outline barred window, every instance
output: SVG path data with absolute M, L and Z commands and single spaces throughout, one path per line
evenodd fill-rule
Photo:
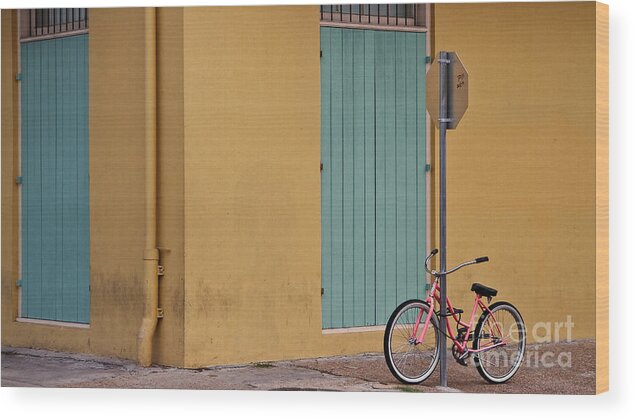
M 21 39 L 32 38 L 49 37 L 73 34 L 79 32 L 85 32 L 88 28 L 88 8 L 49 8 L 47 9 L 27 9 L 21 11 L 20 24 L 21 26 L 20 35 Z
M 320 18 L 322 26 L 366 27 L 370 26 L 375 27 L 390 27 L 396 30 L 408 30 L 418 31 L 425 30 L 426 12 L 426 4 L 348 4 L 346 5 L 324 5 L 320 6 Z

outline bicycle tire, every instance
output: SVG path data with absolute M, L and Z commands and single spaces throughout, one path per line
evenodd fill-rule
M 505 352 L 512 347 L 503 346 L 479 353 L 474 353 L 474 363 L 480 375 L 488 382 L 498 384 L 504 383 L 511 379 L 517 372 L 523 360 L 526 348 L 526 328 L 520 313 L 513 305 L 508 302 L 501 301 L 495 303 L 489 307 L 492 314 L 506 310 L 513 318 L 516 324 L 518 349 L 511 354 L 513 358 L 512 363 L 509 367 L 508 372 L 501 369 L 502 373 L 494 372 L 494 363 L 488 360 L 491 354 L 498 354 L 498 365 L 501 364 L 500 360 L 505 353 L 500 353 L 503 348 Z M 490 327 L 487 322 L 491 314 L 485 310 L 480 317 L 474 333 L 473 346 L 474 351 L 480 349 L 481 340 L 486 337 L 483 330 Z M 495 320 L 500 323 L 499 316 Z M 506 354 L 506 361 L 510 357 Z M 509 338 L 512 333 L 509 330 Z
M 394 310 L 387 323 L 384 335 L 384 354 L 388 367 L 395 378 L 403 383 L 410 384 L 419 384 L 428 378 L 434 371 L 438 363 L 440 342 L 438 328 L 438 318 L 432 309 L 431 325 L 428 329 L 424 338 L 424 342 L 416 345 L 408 341 L 407 337 L 402 333 L 407 330 L 406 324 L 398 324 L 403 317 L 405 321 L 411 321 L 416 315 L 417 310 L 425 310 L 424 317 L 430 309 L 429 305 L 421 300 L 413 299 L 402 303 Z M 410 351 L 408 356 L 403 356 L 400 360 L 410 361 L 410 355 L 414 355 L 413 367 L 405 367 L 401 362 L 400 366 L 396 359 L 393 346 L 397 340 L 395 333 L 399 325 L 404 325 L 405 327 L 398 331 L 398 340 L 407 342 Z M 416 360 L 425 360 L 429 357 L 433 358 L 426 369 L 425 366 L 427 364 L 421 361 L 422 371 L 417 373 L 411 373 L 416 371 Z M 431 347 L 429 336 L 429 331 L 433 331 L 433 354 L 429 356 L 429 347 Z

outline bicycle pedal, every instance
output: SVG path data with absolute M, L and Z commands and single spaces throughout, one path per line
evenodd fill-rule
M 454 309 L 454 313 L 457 314 L 463 314 L 464 312 L 464 310 L 463 309 L 455 308 Z
M 460 358 L 456 359 L 457 363 L 461 365 L 466 367 L 468 366 L 467 359 L 468 359 L 470 355 L 468 352 L 458 357 Z
M 456 347 L 455 349 L 455 345 L 452 349 L 452 353 L 454 358 L 457 363 L 463 366 L 468 366 L 467 361 L 467 360 L 470 356 L 470 352 L 458 353 Z

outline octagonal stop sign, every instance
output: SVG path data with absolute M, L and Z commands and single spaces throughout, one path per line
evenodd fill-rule
M 447 79 L 448 83 L 447 90 L 447 116 L 449 119 L 447 126 L 448 129 L 455 129 L 466 111 L 468 104 L 468 73 L 457 54 L 454 52 L 448 52 L 447 54 L 449 61 L 447 68 Z M 439 127 L 440 109 L 440 64 L 439 59 L 440 54 L 438 54 L 427 72 L 427 93 L 426 106 L 432 120 L 437 127 Z

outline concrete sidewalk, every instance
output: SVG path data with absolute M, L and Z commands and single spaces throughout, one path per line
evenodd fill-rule
M 438 388 L 438 370 L 423 384 L 414 386 L 404 385 L 395 380 L 387 368 L 382 354 L 370 354 L 262 363 L 234 366 L 222 366 L 199 369 L 185 369 L 156 366 L 143 368 L 130 361 L 51 351 L 3 347 L 2 352 L 1 386 L 6 387 L 71 387 L 94 388 L 146 388 L 236 390 L 394 391 L 399 392 L 456 392 L 594 394 L 594 341 L 585 340 L 568 343 L 529 346 L 523 367 L 509 383 L 502 385 L 490 385 L 481 378 L 473 366 L 463 367 L 450 360 L 448 368 L 449 388 Z M 533 355 L 550 354 L 570 354 L 572 366 L 540 366 L 529 358 Z
M 392 386 L 373 381 L 369 381 L 349 376 L 326 373 L 314 368 L 300 366 L 293 362 L 288 361 L 232 366 L 223 366 L 198 369 L 185 369 L 156 366 L 145 368 L 140 367 L 131 361 L 86 356 L 77 354 L 17 348 L 2 348 L 2 387 L 84 387 L 107 388 L 149 388 L 233 390 L 297 390 L 352 391 L 393 390 Z

